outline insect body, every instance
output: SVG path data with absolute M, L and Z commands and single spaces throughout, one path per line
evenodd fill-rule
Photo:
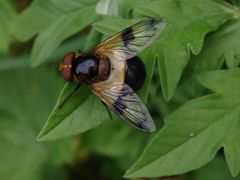
M 79 53 L 79 54 L 71 52 L 66 55 L 59 67 L 62 74 L 65 79 L 70 82 L 77 81 L 88 85 L 92 92 L 98 96 L 105 106 L 113 111 L 128 123 L 136 128 L 145 131 L 151 132 L 155 130 L 155 125 L 146 107 L 134 91 L 139 89 L 143 84 L 146 74 L 144 65 L 136 55 L 143 50 L 154 41 L 166 26 L 166 22 L 160 20 L 156 18 L 147 18 L 127 28 L 108 39 L 99 45 L 94 49 L 87 53 Z

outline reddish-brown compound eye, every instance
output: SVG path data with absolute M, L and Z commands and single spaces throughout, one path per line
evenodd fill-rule
M 75 53 L 71 52 L 69 53 L 68 54 L 64 56 L 62 63 L 59 65 L 59 69 L 63 76 L 65 80 L 70 81 L 68 82 L 73 82 L 74 80 L 74 74 L 72 72 L 72 62 L 75 58 Z

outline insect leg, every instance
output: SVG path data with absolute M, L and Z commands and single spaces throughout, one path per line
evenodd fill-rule
M 81 87 L 81 83 L 79 83 L 71 93 L 64 99 L 58 107 L 58 109 L 61 109 L 63 106 L 67 101 L 68 100 L 69 100 L 72 95 Z
M 112 116 L 112 115 L 109 109 L 106 104 L 102 101 L 101 102 L 105 107 L 111 120 L 113 119 Z

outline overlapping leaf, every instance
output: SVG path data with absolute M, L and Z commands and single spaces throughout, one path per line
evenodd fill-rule
M 132 160 L 137 157 L 141 153 L 149 138 L 153 136 L 150 134 L 143 133 L 132 128 L 133 127 L 128 126 L 120 121 L 114 121 L 114 122 L 109 120 L 103 123 L 97 128 L 93 129 L 85 134 L 83 136 L 83 147 L 97 153 L 112 157 L 122 158 L 126 158 L 130 161 L 130 159 Z M 130 162 L 128 162 L 127 163 L 130 165 Z
M 0 160 L 0 175 L 1 179 L 18 180 L 44 179 L 49 177 L 46 173 L 46 166 L 50 169 L 55 168 L 55 171 L 61 172 L 59 167 L 65 162 L 67 162 L 73 157 L 73 149 L 70 145 L 70 140 L 66 139 L 60 142 L 44 143 L 46 144 L 37 143 L 36 136 L 43 123 L 44 119 L 48 114 L 53 105 L 53 104 L 57 97 L 58 90 L 62 84 L 53 72 L 51 73 L 47 72 L 46 69 L 36 70 L 30 70 L 24 67 L 24 69 L 12 71 L 6 71 L 1 73 L 1 77 L 4 82 L 4 86 L 2 85 L 0 89 L 0 96 L 1 100 L 0 105 Z M 50 83 L 46 86 L 46 80 Z
M 224 62 L 225 61 L 226 61 L 228 66 L 231 67 L 237 67 L 239 63 L 238 61 L 238 57 L 240 53 L 240 42 L 235 40 L 240 38 L 240 24 L 239 20 L 234 20 L 227 23 L 215 33 L 210 35 L 207 39 L 206 43 L 204 44 L 203 51 L 198 55 L 200 56 L 193 57 L 193 62 L 191 68 L 191 72 L 192 70 L 195 74 L 208 70 L 212 70 L 218 68 L 220 68 Z
M 140 15 L 134 11 L 133 11 L 136 6 L 143 5 L 150 3 L 153 0 L 130 0 L 132 1 L 126 0 L 118 0 L 118 5 L 119 13 L 121 16 L 122 17 L 126 18 L 135 17 L 135 15 L 139 15 L 138 16 Z
M 96 11 L 97 13 L 102 15 L 117 16 L 118 14 L 118 10 L 117 1 L 115 0 L 100 0 L 96 6 Z
M 11 34 L 10 33 L 11 23 L 13 19 L 14 19 L 16 15 L 16 11 L 13 8 L 10 2 L 6 0 L 2 0 L 1 2 L 0 0 L 0 52 L 6 53 L 9 49 L 10 44 L 12 40 Z
M 195 4 L 199 5 L 200 9 L 205 13 L 197 14 L 187 8 L 181 7 L 176 6 L 175 2 L 171 1 L 165 2 L 159 1 L 160 4 L 151 4 L 145 8 L 148 10 L 143 10 L 141 7 L 141 12 L 150 11 L 150 13 L 157 9 L 149 10 L 154 6 L 164 8 L 163 15 L 165 12 L 165 17 L 169 20 L 170 26 L 167 31 L 159 41 L 160 42 L 155 43 L 141 55 L 146 65 L 147 69 L 148 78 L 143 89 L 140 93 L 144 100 L 146 100 L 149 88 L 148 85 L 150 81 L 153 72 L 153 68 L 155 64 L 155 59 L 157 54 L 161 56 L 160 65 L 163 61 L 162 56 L 164 53 L 171 58 L 174 56 L 174 58 L 167 63 L 174 63 L 171 67 L 167 66 L 161 69 L 162 79 L 162 83 L 164 78 L 169 77 L 169 81 L 177 83 L 181 73 L 188 60 L 189 52 L 184 50 L 186 44 L 190 43 L 192 48 L 193 52 L 198 53 L 201 48 L 203 39 L 205 34 L 209 31 L 214 29 L 222 23 L 230 16 L 224 12 L 213 4 L 203 5 L 203 2 L 195 2 L 190 5 L 196 8 Z M 51 130 L 57 130 L 53 134 L 46 139 L 56 138 L 67 135 L 74 134 L 78 132 L 83 132 L 79 127 L 77 132 L 77 130 L 69 130 L 73 127 L 67 125 L 70 121 L 65 121 L 66 116 L 58 116 L 56 123 L 50 123 L 55 121 L 55 116 L 53 116 L 54 112 L 58 110 L 56 108 L 52 115 L 48 121 L 44 129 L 44 133 L 41 133 L 40 137 L 47 134 L 51 133 Z M 94 24 L 94 28 L 108 35 L 111 35 L 134 23 L 140 19 L 132 20 L 123 20 L 119 18 L 110 18 L 98 22 Z M 66 115 L 75 120 L 76 116 L 72 117 L 72 113 L 77 106 L 73 107 Z M 62 127 L 63 122 L 67 128 L 68 133 L 61 133 L 66 129 L 62 128 L 57 129 L 53 127 L 55 126 Z M 195 13 L 195 17 L 187 19 L 187 13 Z M 174 73 L 166 74 L 168 67 L 171 72 L 175 67 Z M 191 30 L 194 32 L 193 36 L 186 36 Z M 173 13 L 175 14 L 170 14 L 170 12 L 177 10 L 182 14 Z M 179 30 L 179 33 L 172 33 L 177 26 Z M 184 5 L 185 1 L 179 0 L 180 4 Z M 51 124 L 49 130 L 45 131 L 49 124 Z M 167 88 L 171 86 L 168 86 L 163 83 L 163 87 Z M 175 52 L 173 53 L 166 54 L 170 50 Z M 177 55 L 179 59 L 177 62 L 172 62 L 176 60 Z M 180 20 L 184 22 L 183 24 L 179 24 Z M 83 122 L 79 118 L 77 122 Z M 91 124 L 87 129 L 84 129 L 84 131 L 91 127 Z M 74 127 L 78 127 L 81 125 L 79 124 Z M 181 12 L 179 8 L 183 8 Z M 77 112 L 82 109 L 81 107 Z M 185 46 L 183 42 L 186 42 Z M 175 82 L 173 77 L 173 76 L 175 77 Z M 94 122 L 92 126 L 95 126 Z M 207 20 L 205 23 L 205 18 Z M 185 63 L 180 62 L 184 61 Z M 183 50 L 183 52 L 179 51 Z M 65 94 L 65 90 L 63 93 Z M 81 103 L 77 104 L 80 105 Z
M 73 92 L 75 85 L 66 84 L 54 109 L 44 127 L 40 133 L 38 137 L 39 140 L 49 140 L 76 134 L 84 132 L 87 130 L 96 126 L 103 120 L 107 119 L 108 115 L 101 103 L 99 99 L 91 94 L 90 90 L 85 87 L 79 88 L 81 89 L 64 104 L 63 108 L 59 109 L 59 106 L 69 93 Z
M 168 26 L 166 30 L 162 35 L 158 42 L 154 47 L 150 49 L 152 55 L 151 59 L 158 54 L 159 56 L 159 65 L 160 63 L 159 71 L 164 95 L 167 100 L 171 98 L 174 93 L 183 70 L 187 64 L 190 57 L 190 51 L 194 54 L 198 54 L 202 47 L 204 38 L 207 33 L 214 30 L 222 24 L 233 15 L 230 15 L 219 7 L 218 4 L 211 1 L 205 0 L 195 0 L 191 1 L 183 0 L 172 0 L 168 1 L 160 0 L 137 8 L 138 11 L 146 15 L 153 16 L 157 16 L 166 19 L 168 23 Z
M 133 167 L 126 174 L 127 177 L 154 177 L 179 174 L 193 170 L 198 168 L 210 161 L 221 147 L 224 147 L 224 150 L 228 165 L 233 176 L 236 176 L 240 170 L 239 156 L 240 158 L 240 147 L 238 139 L 240 134 L 239 124 L 240 110 L 240 99 L 238 93 L 240 89 L 240 69 L 234 69 L 232 70 L 206 72 L 199 76 L 200 81 L 203 85 L 217 93 L 189 101 L 175 112 L 167 117 L 165 126 L 153 139 L 143 154 Z
M 49 26 L 50 26 L 67 14 L 69 13 L 71 14 L 88 5 L 94 4 L 97 0 L 80 0 L 82 1 L 74 0 L 43 0 L 45 1 L 40 0 L 36 0 L 32 2 L 32 4 L 19 15 L 14 22 L 13 25 L 12 31 L 16 37 L 20 40 L 25 41 L 31 38 L 36 34 L 40 32 Z
M 48 59 L 54 52 L 59 45 L 64 40 L 68 37 L 80 31 L 84 28 L 92 23 L 96 18 L 97 17 L 95 11 L 94 6 L 89 6 L 91 7 L 85 7 L 77 11 L 70 13 L 66 14 L 53 23 L 51 26 L 49 26 L 43 31 L 39 34 L 34 43 L 31 56 L 31 63 L 34 67 L 42 63 Z M 80 41 L 79 44 L 81 43 Z
M 39 140 L 43 140 L 56 139 L 62 137 L 71 135 L 83 132 L 93 127 L 98 125 L 101 121 L 105 120 L 107 115 L 104 109 L 102 109 L 99 103 L 100 101 L 90 93 L 90 90 L 84 86 L 69 99 L 61 109 L 58 108 L 59 106 L 71 92 L 73 92 L 77 84 L 72 84 L 66 83 L 64 87 L 57 103 L 54 109 L 48 119 L 44 127 L 41 131 L 38 137 Z M 88 50 L 101 40 L 101 36 L 99 33 L 92 29 L 86 40 L 86 44 L 83 48 L 84 50 Z M 96 109 L 92 109 L 93 105 L 97 107 Z
M 215 93 L 188 102 L 174 113 L 167 118 L 165 127 L 155 136 L 141 157 L 127 173 L 127 177 L 156 177 L 184 173 L 198 168 L 210 161 L 219 149 L 223 147 L 227 162 L 233 176 L 238 175 L 240 168 L 239 120 L 240 108 L 239 92 L 240 88 L 240 70 L 235 68 L 240 65 L 239 51 L 239 26 L 239 9 L 219 0 L 158 0 L 154 1 L 150 0 L 118 0 L 119 14 L 126 18 L 137 17 L 141 14 L 149 16 L 157 16 L 167 20 L 168 26 L 162 36 L 140 55 L 146 66 L 148 76 L 145 85 L 138 94 L 146 103 L 149 92 L 149 86 L 157 60 L 160 65 L 159 70 L 163 91 L 167 101 L 173 96 L 179 80 L 192 52 L 192 60 L 182 80 L 189 79 L 182 86 L 178 92 L 181 96 L 198 88 L 194 75 L 207 70 L 218 69 L 223 65 L 226 59 L 226 65 L 232 70 L 218 71 L 206 73 L 199 76 L 200 82 Z M 56 91 L 61 85 L 54 75 L 44 70 L 6 72 L 10 68 L 20 67 L 28 65 L 26 57 L 22 62 L 20 57 L 19 62 L 7 62 L 9 58 L 1 63 L 0 69 L 5 71 L 1 76 L 5 84 L 0 89 L 1 102 L 0 107 L 0 137 L 1 141 L 0 145 L 1 159 L 0 177 L 4 179 L 31 179 L 50 178 L 44 174 L 48 168 L 47 158 L 51 167 L 67 161 L 72 154 L 68 139 L 60 143 L 52 141 L 52 145 L 37 143 L 35 137 L 56 96 Z M 95 4 L 97 0 L 35 0 L 27 9 L 20 14 L 14 23 L 12 31 L 17 38 L 24 41 L 36 36 L 31 58 L 32 66 L 40 65 L 55 53 L 55 49 L 66 39 L 87 27 L 97 19 Z M 99 100 L 84 86 L 59 110 L 59 105 L 69 93 L 73 91 L 77 84 L 66 84 L 54 109 L 39 136 L 39 140 L 50 140 L 84 132 L 96 126 L 109 117 Z M 144 147 L 145 142 L 151 135 L 147 137 L 121 122 L 114 122 L 110 121 L 82 136 L 84 148 L 99 153 L 112 157 L 127 158 L 127 167 Z M 100 42 L 102 35 L 109 36 L 138 21 L 140 19 L 124 20 L 119 17 L 115 18 L 104 18 L 94 24 L 94 28 L 88 29 L 89 34 L 85 41 L 85 33 L 80 33 L 78 49 L 88 50 Z M 6 52 L 12 40 L 9 31 L 10 23 L 16 14 L 6 0 L 0 2 L 0 25 L 0 51 Z M 216 32 L 211 34 L 202 48 L 205 35 L 209 32 L 214 31 L 233 16 L 238 19 L 227 23 Z M 152 98 L 151 106 L 158 104 L 159 98 Z M 239 7 L 239 0 L 228 0 L 233 4 Z M 172 101 L 169 105 L 168 114 L 173 108 Z M 192 93 L 192 97 L 202 94 L 200 93 Z M 66 50 L 58 54 L 59 59 Z M 206 178 L 197 174 L 196 178 Z M 185 101 L 189 98 L 182 98 L 181 102 Z M 83 42 L 87 43 L 83 49 Z M 201 51 L 200 56 L 195 56 Z M 165 103 L 164 108 L 168 108 Z M 229 178 L 228 174 L 224 177 Z
M 195 172 L 194 173 L 194 178 L 197 180 L 211 180 L 215 179 L 220 180 L 235 180 L 239 178 L 240 177 L 233 178 L 235 177 L 232 177 L 229 171 L 225 162 L 224 157 L 217 155 L 212 161 L 205 166 L 201 168 Z
M 225 24 L 214 33 L 211 34 L 207 37 L 201 52 L 196 56 L 192 56 L 190 62 L 183 75 L 183 81 L 179 89 L 182 92 L 187 92 L 191 94 L 191 97 L 202 95 L 204 93 L 204 89 L 199 83 L 196 78 L 196 75 L 205 71 L 214 70 L 220 69 L 226 61 L 226 64 L 229 68 L 233 68 L 239 66 L 239 56 L 240 48 L 239 41 L 235 40 L 240 38 L 240 25 L 239 20 L 232 20 Z

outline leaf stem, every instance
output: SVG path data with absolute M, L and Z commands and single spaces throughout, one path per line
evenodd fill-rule
M 235 19 L 239 19 L 240 17 L 240 8 L 236 6 L 230 4 L 226 2 L 221 2 L 223 3 L 215 3 L 226 12 L 230 14 L 234 15 L 234 17 Z

